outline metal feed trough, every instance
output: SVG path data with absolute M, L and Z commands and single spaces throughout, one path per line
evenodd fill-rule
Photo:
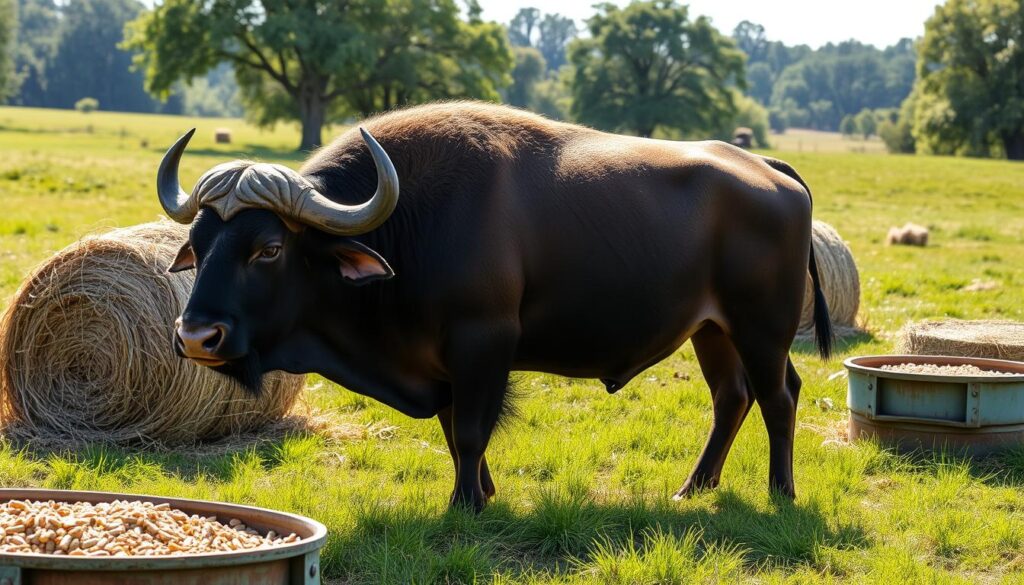
M 844 363 L 849 372 L 848 406 L 850 410 L 849 435 L 850 440 L 872 436 L 903 451 L 942 448 L 971 455 L 982 455 L 1004 447 L 1024 444 L 1024 363 L 1004 360 L 940 356 L 888 355 L 848 358 Z M 1013 374 L 1000 376 L 926 374 L 883 370 L 882 365 L 927 364 L 942 366 L 972 365 L 981 369 Z
M 168 504 L 189 514 L 239 519 L 262 533 L 271 530 L 280 533 L 294 533 L 300 537 L 299 541 L 266 548 L 239 551 L 170 556 L 94 557 L 20 553 L 0 553 L 0 585 L 65 585 L 70 583 L 92 585 L 313 585 L 320 584 L 320 551 L 326 539 L 326 528 L 318 522 L 301 516 L 253 507 L 215 502 L 111 493 L 32 489 L 0 489 L 0 501 L 21 500 L 98 503 L 125 500 Z

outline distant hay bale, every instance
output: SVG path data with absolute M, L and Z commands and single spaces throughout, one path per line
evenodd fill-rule
M 227 378 L 176 356 L 171 345 L 173 323 L 188 299 L 194 278 L 192 271 L 168 275 L 165 270 L 188 235 L 188 227 L 165 221 L 136 226 L 81 240 L 43 262 L 21 287 L 0 320 L 0 420 L 8 437 L 45 442 L 57 438 L 70 442 L 188 444 L 221 438 L 236 433 L 252 433 L 281 419 L 290 411 L 304 385 L 304 377 L 275 373 L 266 378 L 262 395 L 255 399 Z
M 908 222 L 902 228 L 898 227 L 891 227 L 887 235 L 887 244 L 892 245 L 898 245 L 927 246 L 929 237 L 929 232 L 928 228 L 920 225 Z
M 829 224 L 815 220 L 812 227 L 812 244 L 815 255 L 822 289 L 835 330 L 840 335 L 856 331 L 856 320 L 860 303 L 860 292 L 859 273 L 851 251 L 838 232 Z M 802 335 L 807 335 L 814 330 L 813 313 L 814 303 L 812 282 L 808 272 L 799 330 Z
M 751 128 L 745 127 L 739 127 L 735 129 L 731 143 L 736 146 L 747 149 L 752 149 L 755 136 L 754 132 Z
M 1024 323 L 1011 321 L 942 319 L 908 324 L 901 330 L 897 347 L 897 353 L 917 355 L 939 355 L 969 357 L 976 357 L 1024 361 Z
M 215 142 L 218 144 L 230 144 L 232 141 L 232 134 L 230 129 L 226 128 L 217 128 L 214 133 Z

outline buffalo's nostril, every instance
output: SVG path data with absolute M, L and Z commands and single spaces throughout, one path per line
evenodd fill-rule
M 214 332 L 212 335 L 202 342 L 202 347 L 208 351 L 212 352 L 219 348 L 224 338 L 224 327 L 220 325 L 214 327 Z
M 187 357 L 194 358 L 209 359 L 214 358 L 217 351 L 224 342 L 227 334 L 227 326 L 220 323 L 209 325 L 205 324 L 200 325 L 184 322 L 179 322 L 176 332 L 182 353 Z

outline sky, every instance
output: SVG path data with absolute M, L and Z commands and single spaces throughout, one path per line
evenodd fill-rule
M 934 12 L 935 6 L 943 2 L 936 0 L 679 0 L 690 7 L 691 15 L 704 15 L 711 18 L 716 28 L 728 35 L 741 20 L 748 20 L 763 25 L 769 40 L 782 40 L 786 45 L 805 44 L 815 48 L 827 43 L 854 39 L 881 47 L 890 45 L 904 37 L 915 38 L 923 34 L 925 20 Z M 579 25 L 594 12 L 592 7 L 596 0 L 559 0 L 555 2 L 544 2 L 537 0 L 479 0 L 485 19 L 506 23 L 523 7 L 537 7 L 543 12 L 556 12 L 575 19 Z M 619 5 L 627 4 L 629 0 L 610 0 Z

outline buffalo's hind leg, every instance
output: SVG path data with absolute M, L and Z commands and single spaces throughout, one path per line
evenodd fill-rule
M 800 380 L 788 356 L 788 349 L 792 339 L 788 342 L 780 342 L 778 338 L 762 338 L 733 336 L 740 354 L 755 398 L 761 410 L 769 440 L 769 488 L 789 498 L 795 498 L 793 470 L 793 452 L 797 401 L 800 389 Z
M 503 409 L 513 355 L 518 340 L 515 328 L 496 323 L 472 323 L 455 326 L 451 330 L 444 353 L 452 384 L 452 402 L 451 419 L 452 441 L 457 458 L 455 486 L 451 502 L 452 506 L 466 506 L 477 512 L 482 510 L 488 498 L 482 479 L 484 472 L 484 453 Z
M 723 466 L 730 448 L 753 403 L 753 397 L 748 387 L 742 362 L 730 339 L 717 324 L 708 322 L 691 338 L 701 369 L 712 395 L 714 415 L 711 431 L 698 462 L 683 486 L 675 495 L 676 500 L 701 490 L 716 487 L 719 483 Z

